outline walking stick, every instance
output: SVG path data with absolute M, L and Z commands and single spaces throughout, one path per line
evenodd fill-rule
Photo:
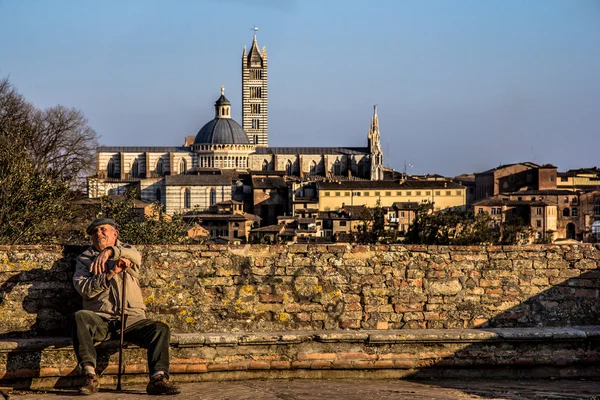
M 122 360 L 124 341 L 124 337 L 125 323 L 127 316 L 125 313 L 126 295 L 126 269 L 123 270 L 122 285 L 121 312 L 121 329 L 120 333 L 119 354 L 118 375 L 118 379 L 117 386 L 116 390 L 120 391 L 122 390 L 121 383 L 122 370 L 123 368 Z

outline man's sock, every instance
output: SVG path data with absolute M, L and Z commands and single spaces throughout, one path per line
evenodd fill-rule
M 93 365 L 85 365 L 84 367 L 84 371 L 86 375 L 96 375 L 95 368 Z
M 154 378 L 160 375 L 165 375 L 164 371 L 158 371 L 152 375 L 151 378 Z

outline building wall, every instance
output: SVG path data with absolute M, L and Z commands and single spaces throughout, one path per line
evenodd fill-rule
M 311 166 L 314 162 L 317 167 L 316 175 L 325 176 L 348 176 L 349 169 L 352 176 L 369 178 L 370 170 L 369 158 L 368 154 L 347 156 L 348 155 L 310 154 L 250 154 L 249 169 L 259 171 L 263 169 L 263 166 L 266 160 L 268 166 L 268 170 L 275 171 L 287 171 L 288 162 L 292 164 L 292 175 L 299 176 L 306 176 L 311 175 Z M 339 175 L 335 169 L 336 161 L 339 165 Z M 362 160 L 364 165 L 363 169 L 358 167 Z
M 438 210 L 455 207 L 463 210 L 466 206 L 465 197 L 466 195 L 465 188 L 439 189 L 424 189 L 398 190 L 391 187 L 388 189 L 380 189 L 376 190 L 370 189 L 350 189 L 330 190 L 328 189 L 319 191 L 319 211 L 325 211 L 336 210 L 344 205 L 348 206 L 357 205 L 365 205 L 368 207 L 375 207 L 379 200 L 382 207 L 391 207 L 394 202 L 417 202 L 428 201 L 434 203 L 434 209 Z
M 524 327 L 598 325 L 600 321 L 598 302 L 600 251 L 592 245 L 566 246 L 462 246 L 338 245 L 164 246 L 139 246 L 143 259 L 140 280 L 149 317 L 169 323 L 174 332 L 245 332 L 297 330 L 383 329 L 501 327 Z M 59 246 L 0 246 L 0 285 L 2 292 L 0 334 L 55 335 L 64 336 L 73 311 L 81 307 L 80 299 L 73 289 L 71 279 L 74 268 L 74 256 L 86 248 L 63 248 Z
M 212 189 L 216 190 L 216 202 L 226 201 L 231 200 L 231 186 L 167 186 L 165 199 L 166 203 L 166 207 L 165 212 L 170 215 L 175 213 L 196 210 L 205 211 L 211 206 L 210 195 Z M 185 207 L 185 192 L 188 188 L 190 192 L 190 207 Z

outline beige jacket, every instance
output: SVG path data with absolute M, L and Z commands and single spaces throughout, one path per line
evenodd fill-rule
M 76 260 L 76 268 L 73 278 L 73 282 L 76 290 L 83 297 L 83 308 L 95 312 L 106 319 L 119 319 L 121 312 L 121 293 L 123 272 L 127 272 L 126 285 L 126 299 L 125 312 L 127 316 L 127 326 L 146 318 L 145 307 L 139 282 L 139 273 L 141 262 L 141 255 L 133 246 L 124 244 L 117 240 L 116 245 L 112 247 L 114 255 L 106 264 L 108 269 L 114 268 L 115 262 L 121 258 L 129 259 L 134 264 L 129 268 L 116 275 L 110 280 L 106 280 L 106 273 L 93 275 L 88 271 L 94 259 L 98 256 L 99 252 L 92 247 L 83 252 Z

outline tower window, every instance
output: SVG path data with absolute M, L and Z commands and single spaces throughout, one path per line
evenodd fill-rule
M 255 129 L 259 129 L 260 127 L 260 123 L 259 119 L 252 119 L 252 128 Z
M 250 87 L 250 97 L 253 98 L 262 98 L 262 88 L 260 87 Z
M 251 69 L 250 72 L 250 79 L 257 80 L 263 79 L 262 78 L 262 71 L 259 69 Z
M 261 113 L 260 104 L 251 104 L 251 113 L 255 114 L 259 114 Z

